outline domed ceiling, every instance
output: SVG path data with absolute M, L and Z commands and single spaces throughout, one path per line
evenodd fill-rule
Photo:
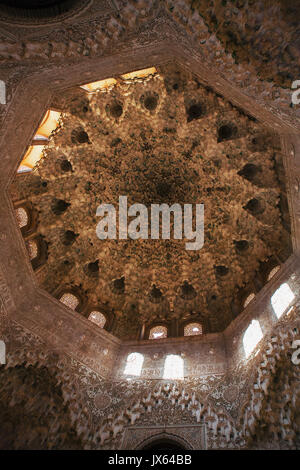
M 0 0 L 0 12 L 1 20 L 5 20 L 9 22 L 19 22 L 21 19 L 27 23 L 34 22 L 34 20 L 39 20 L 41 21 L 63 16 L 64 20 L 68 16 L 68 12 L 71 15 L 78 10 L 84 8 L 89 2 L 89 0 L 33 0 Z
M 96 93 L 89 94 L 82 90 L 76 90 L 43 152 L 43 156 L 30 173 L 17 175 L 13 184 L 14 199 L 25 200 L 38 214 L 37 231 L 47 245 L 47 260 L 38 274 L 38 283 L 56 297 L 69 289 L 76 291 L 87 301 L 81 312 L 100 305 L 104 312 L 113 313 L 116 319 L 113 333 L 122 338 L 135 338 L 143 324 L 149 325 L 174 319 L 183 320 L 196 315 L 204 323 L 206 333 L 223 331 L 243 308 L 243 301 L 249 293 L 258 291 L 266 281 L 264 267 L 279 264 L 291 254 L 290 230 L 279 137 L 271 133 L 253 118 L 201 83 L 187 71 L 173 65 L 166 65 L 147 78 L 127 79 L 118 78 L 115 84 Z M 187 251 L 184 240 L 99 240 L 96 234 L 97 223 L 96 208 L 102 203 L 118 204 L 120 195 L 128 196 L 128 205 L 141 202 L 148 207 L 154 203 L 204 204 L 205 218 L 204 247 L 197 251 Z

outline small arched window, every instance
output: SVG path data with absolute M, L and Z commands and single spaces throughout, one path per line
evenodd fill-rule
M 144 358 L 142 354 L 135 352 L 128 355 L 125 368 L 124 370 L 124 374 L 129 375 L 140 376 L 141 374 Z
M 159 325 L 161 326 L 156 326 L 152 328 L 151 329 L 149 333 L 149 339 L 156 339 L 167 338 L 167 329 L 165 326 Z
M 294 300 L 295 296 L 293 292 L 287 283 L 284 283 L 277 289 L 271 298 L 271 304 L 276 315 L 278 319 L 282 316 L 282 315 L 287 309 L 293 300 Z
M 252 352 L 263 337 L 263 335 L 259 322 L 256 320 L 252 320 L 251 324 L 248 327 L 244 335 L 243 340 L 243 344 L 246 357 L 248 357 Z
M 243 305 L 245 309 L 255 297 L 255 293 L 250 293 L 252 294 L 249 294 L 245 300 Z
M 101 328 L 105 328 L 104 327 L 106 323 L 106 319 L 105 315 L 98 311 L 92 311 L 89 316 L 88 319 L 94 323 Z
M 184 336 L 186 336 L 201 335 L 203 332 L 202 325 L 199 323 L 195 322 L 187 324 L 184 328 Z
M 76 308 L 79 304 L 79 299 L 74 295 L 70 293 L 65 293 L 60 297 L 60 301 L 66 305 L 69 308 L 73 310 L 77 309 Z
M 272 279 L 275 274 L 280 270 L 280 266 L 279 265 L 275 267 L 270 271 L 270 273 L 268 275 L 267 279 L 268 281 Z
M 20 208 L 16 209 L 16 217 L 19 227 L 22 228 L 27 226 L 29 222 L 29 219 L 27 211 L 22 207 L 18 207 Z
M 163 376 L 164 379 L 183 379 L 184 377 L 184 362 L 183 360 L 180 356 L 176 355 L 168 355 L 165 360 Z
M 37 258 L 38 254 L 38 246 L 36 241 L 34 240 L 29 240 L 26 244 L 30 260 Z

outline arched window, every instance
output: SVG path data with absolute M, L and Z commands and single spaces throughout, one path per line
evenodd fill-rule
M 37 258 L 38 254 L 38 246 L 36 241 L 34 240 L 29 240 L 26 244 L 30 260 Z
M 66 305 L 68 307 L 73 310 L 75 310 L 79 303 L 79 299 L 74 295 L 70 293 L 65 293 L 60 297 L 60 301 Z
M 201 335 L 203 332 L 202 325 L 199 323 L 198 323 L 195 322 L 187 324 L 184 328 L 184 336 L 186 336 Z
M 252 352 L 255 348 L 256 346 L 263 337 L 263 335 L 259 322 L 256 320 L 252 320 L 251 324 L 250 324 L 245 333 L 243 339 L 243 344 L 246 357 L 248 357 Z
M 280 266 L 279 265 L 275 267 L 270 271 L 270 272 L 267 278 L 268 281 L 271 280 L 272 277 L 280 270 Z
M 156 339 L 167 338 L 167 329 L 166 327 L 161 325 L 162 326 L 156 326 L 152 328 L 151 329 L 149 333 L 149 339 Z
M 135 352 L 128 355 L 125 368 L 124 370 L 124 374 L 129 375 L 139 376 L 141 375 L 142 365 L 143 367 L 144 356 L 139 353 Z
M 248 306 L 246 305 L 250 305 L 249 304 L 255 297 L 255 293 L 250 293 L 252 294 L 249 294 L 245 300 L 243 305 L 245 309 Z
M 32 238 L 27 241 L 26 242 L 26 246 L 30 260 L 32 264 L 33 269 L 36 270 L 40 268 L 47 260 L 48 256 L 48 246 L 46 241 L 45 241 L 41 235 L 39 235 Z
M 276 315 L 278 319 L 279 319 L 289 306 L 293 300 L 294 300 L 295 296 L 293 292 L 287 283 L 284 283 L 277 289 L 271 298 L 271 304 Z
M 94 323 L 101 328 L 105 328 L 104 327 L 106 323 L 106 317 L 101 312 L 97 311 L 92 311 L 89 316 L 88 319 Z
M 19 227 L 22 228 L 27 226 L 29 222 L 29 219 L 27 211 L 22 207 L 18 207 L 20 208 L 16 209 L 16 217 Z
M 183 360 L 180 356 L 176 355 L 168 355 L 165 360 L 163 376 L 164 379 L 183 379 L 184 377 L 184 362 Z

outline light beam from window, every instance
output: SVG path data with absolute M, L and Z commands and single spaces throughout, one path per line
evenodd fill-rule
M 243 340 L 243 344 L 246 357 L 247 359 L 263 337 L 263 334 L 259 323 L 258 320 L 252 320 L 251 324 L 248 327 L 244 335 Z
M 140 376 L 141 374 L 143 364 L 144 360 L 144 356 L 139 353 L 135 352 L 128 355 L 124 372 L 125 375 L 129 375 Z
M 176 355 L 168 355 L 165 360 L 163 376 L 164 379 L 177 380 L 182 380 L 184 377 L 184 362 L 182 358 L 180 356 Z

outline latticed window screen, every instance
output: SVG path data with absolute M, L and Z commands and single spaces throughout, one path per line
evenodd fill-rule
M 29 240 L 26 245 L 27 245 L 27 248 L 30 260 L 31 260 L 35 259 L 38 255 L 38 246 L 35 240 Z
M 273 268 L 270 272 L 267 279 L 268 281 L 280 270 L 280 266 L 277 266 Z
M 151 329 L 149 335 L 149 339 L 155 339 L 166 338 L 167 336 L 167 328 L 164 326 L 157 326 L 152 328 Z
M 184 328 L 184 336 L 187 336 L 200 335 L 203 333 L 202 326 L 200 323 L 195 322 L 187 324 Z
M 75 310 L 79 303 L 79 302 L 78 298 L 74 295 L 70 293 L 66 293 L 61 296 L 60 301 L 66 305 L 69 308 L 73 310 Z
M 104 327 L 106 323 L 106 318 L 101 312 L 97 311 L 92 311 L 94 312 L 91 312 L 88 319 L 94 323 L 101 328 L 105 328 Z
M 26 210 L 22 207 L 21 207 L 16 210 L 16 217 L 18 224 L 20 228 L 25 227 L 28 223 L 28 215 Z

